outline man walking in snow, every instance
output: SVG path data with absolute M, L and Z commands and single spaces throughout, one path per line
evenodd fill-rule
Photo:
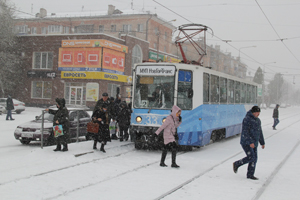
M 258 142 L 262 145 L 262 149 L 266 148 L 265 147 L 265 143 L 262 131 L 260 119 L 258 117 L 260 113 L 260 108 L 257 106 L 253 106 L 251 110 L 248 111 L 243 121 L 242 126 L 242 130 L 240 143 L 242 147 L 246 154 L 246 157 L 233 163 L 233 169 L 234 173 L 237 173 L 239 167 L 243 165 L 248 163 L 248 168 L 247 175 L 247 179 L 258 180 L 258 178 L 254 176 L 257 160 L 257 150 Z
M 276 126 L 279 122 L 279 118 L 278 120 L 279 116 L 279 114 L 278 107 L 279 109 L 279 104 L 277 104 L 273 111 L 273 113 L 274 123 L 272 127 L 273 127 L 273 130 L 276 130 Z

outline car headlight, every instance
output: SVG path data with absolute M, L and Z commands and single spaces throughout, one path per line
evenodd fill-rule
M 162 123 L 164 123 L 166 119 L 167 118 L 163 118 Z
M 137 117 L 136 118 L 136 122 L 140 123 L 142 120 L 143 119 L 139 116 Z

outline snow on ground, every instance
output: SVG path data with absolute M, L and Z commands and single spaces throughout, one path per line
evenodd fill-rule
M 258 162 L 255 175 L 261 179 L 255 181 L 246 179 L 247 166 L 242 166 L 236 175 L 232 170 L 232 162 L 245 156 L 239 143 L 240 135 L 188 152 L 179 152 L 177 158 L 177 163 L 181 166 L 178 170 L 170 167 L 171 163 L 170 152 L 167 157 L 166 162 L 169 166 L 165 168 L 159 167 L 161 151 L 153 151 L 135 150 L 132 142 L 125 142 L 113 141 L 106 146 L 107 153 L 92 150 L 93 141 L 85 141 L 69 144 L 69 152 L 53 152 L 54 146 L 40 148 L 40 143 L 36 142 L 24 146 L 14 138 L 13 133 L 17 125 L 33 119 L 37 115 L 41 114 L 42 108 L 26 107 L 25 111 L 18 115 L 13 113 L 14 121 L 5 121 L 5 115 L 0 115 L 0 130 L 1 134 L 0 147 L 0 199 L 112 199 L 130 200 L 135 199 L 220 199 L 299 199 L 300 193 L 300 160 L 299 133 L 298 128 L 300 124 L 300 107 L 280 108 L 280 122 L 276 131 L 272 130 L 272 109 L 262 110 L 260 117 L 266 142 L 266 147 L 263 151 L 259 146 L 258 155 Z M 75 154 L 90 152 L 84 156 L 74 157 Z

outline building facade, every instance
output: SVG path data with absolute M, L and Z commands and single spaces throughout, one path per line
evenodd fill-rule
M 123 35 L 119 38 L 103 34 L 71 34 L 67 35 L 35 35 L 19 36 L 17 41 L 21 44 L 23 61 L 26 73 L 23 78 L 23 85 L 16 89 L 15 97 L 23 101 L 28 105 L 37 106 L 46 106 L 55 104 L 55 99 L 64 97 L 67 104 L 76 105 L 85 105 L 92 108 L 104 92 L 115 98 L 117 94 L 121 94 L 122 100 L 129 102 L 131 101 L 131 84 L 132 62 L 139 60 L 140 62 L 143 58 L 148 60 L 149 50 L 149 43 L 143 40 L 127 35 Z

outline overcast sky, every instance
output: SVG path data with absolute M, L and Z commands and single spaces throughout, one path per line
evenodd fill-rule
M 300 11 L 300 0 L 294 0 L 200 0 L 187 0 L 183 1 L 165 0 L 89 0 L 82 1 L 74 0 L 7 0 L 16 5 L 17 10 L 16 15 L 20 11 L 34 14 L 38 13 L 40 8 L 45 8 L 48 13 L 74 12 L 87 11 L 107 11 L 108 4 L 112 4 L 119 10 L 128 10 L 149 11 L 168 21 L 175 19 L 177 20 L 172 24 L 177 27 L 184 24 L 196 23 L 208 26 L 213 30 L 215 36 L 207 35 L 207 45 L 220 45 L 223 52 L 231 52 L 232 56 L 238 56 L 240 50 L 241 60 L 247 64 L 252 76 L 258 67 L 265 65 L 266 77 L 272 79 L 275 73 L 279 72 L 285 74 L 284 79 L 292 84 L 294 75 L 295 77 L 296 87 L 300 87 Z M 227 43 L 221 40 L 231 41 Z M 175 31 L 175 36 L 179 33 Z

